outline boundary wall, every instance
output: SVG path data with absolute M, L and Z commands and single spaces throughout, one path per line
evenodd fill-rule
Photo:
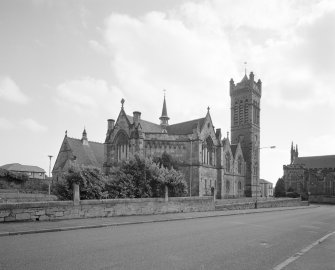
M 170 197 L 168 201 L 164 198 L 151 198 L 129 199 L 84 200 L 78 201 L 60 201 L 38 202 L 12 203 L 0 204 L 0 222 L 21 221 L 27 221 L 58 220 L 82 218 L 87 218 L 106 217 L 132 215 L 145 215 L 171 213 L 186 212 L 209 211 L 215 210 L 215 203 L 212 197 Z

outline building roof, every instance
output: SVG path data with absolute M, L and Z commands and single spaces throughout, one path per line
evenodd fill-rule
M 189 121 L 179 123 L 171 125 L 168 126 L 167 129 L 168 134 L 175 135 L 184 135 L 191 134 L 193 133 L 193 129 L 197 128 L 197 127 L 199 123 L 200 129 L 202 126 L 206 118 L 204 117 L 205 118 L 201 118 Z
M 272 186 L 273 183 L 268 181 L 264 179 L 259 179 L 259 183 L 262 184 L 271 184 Z
M 88 166 L 91 166 L 102 167 L 104 156 L 104 145 L 101 143 L 88 141 L 88 145 L 84 145 L 80 139 L 78 139 L 67 137 L 67 143 L 68 143 L 71 150 L 76 159 L 77 164 Z
M 26 165 L 22 165 L 18 163 L 14 163 L 10 164 L 7 164 L 0 167 L 9 171 L 24 172 L 30 172 L 45 173 L 45 170 L 37 166 Z
M 162 133 L 162 129 L 160 125 L 144 120 L 140 119 L 140 124 L 142 128 L 142 131 L 146 133 Z M 133 123 L 133 117 L 129 115 L 126 115 L 130 123 Z
M 308 169 L 313 168 L 335 168 L 335 155 L 328 155 L 324 156 L 318 156 L 302 157 L 298 157 L 294 159 L 293 164 L 297 165 L 300 164 L 304 165 L 304 167 Z

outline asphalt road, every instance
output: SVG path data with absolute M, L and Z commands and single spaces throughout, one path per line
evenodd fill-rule
M 271 269 L 299 251 L 335 229 L 335 207 L 328 206 L 316 208 L 233 216 L 215 217 L 191 220 L 172 221 L 168 222 L 129 225 L 95 229 L 0 237 L 0 269 L 137 269 L 258 269 Z

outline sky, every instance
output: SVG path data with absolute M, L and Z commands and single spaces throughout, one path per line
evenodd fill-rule
M 162 108 L 164 88 L 166 92 L 167 109 L 171 124 L 205 117 L 208 105 L 215 128 L 221 128 L 223 134 L 230 130 L 230 107 L 229 82 L 232 77 L 236 83 L 242 80 L 246 69 L 248 74 L 253 70 L 256 80 L 261 79 L 263 84 L 261 103 L 261 147 L 276 145 L 275 149 L 261 149 L 260 177 L 274 183 L 283 175 L 283 165 L 289 163 L 291 142 L 298 144 L 299 156 L 335 155 L 335 1 L 331 0 L 168 0 L 99 0 L 95 1 L 41 0 L 0 0 L 0 164 L 17 163 L 42 167 L 49 174 L 49 155 L 53 156 L 50 165 L 54 164 L 66 131 L 69 137 L 80 138 L 85 126 L 89 141 L 104 142 L 107 129 L 107 119 L 117 119 L 121 106 L 120 99 L 125 98 L 125 113 L 132 115 L 132 111 L 140 111 L 143 119 L 158 123 Z

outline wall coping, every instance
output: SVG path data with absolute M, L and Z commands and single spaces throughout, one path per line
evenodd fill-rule
M 75 205 L 73 201 L 47 201 L 43 202 L 26 202 L 4 203 L 0 203 L 0 210 L 12 209 L 31 208 L 41 208 L 54 207 L 71 206 Z M 79 205 L 77 206 L 84 205 L 94 205 L 117 204 L 137 203 L 152 202 L 159 202 L 166 203 L 165 198 L 126 198 L 124 199 L 113 199 L 91 200 L 83 200 L 79 201 Z M 203 202 L 213 201 L 213 197 L 170 197 L 168 201 L 178 202 L 178 201 L 182 202 L 191 201 L 205 201 Z

